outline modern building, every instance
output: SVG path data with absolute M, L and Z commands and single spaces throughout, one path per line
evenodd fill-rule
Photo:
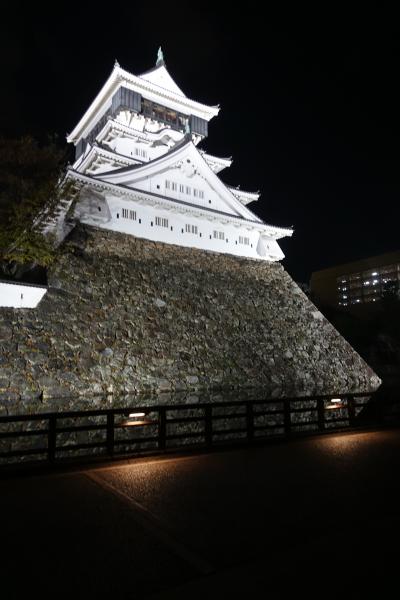
M 380 301 L 384 294 L 394 284 L 400 284 L 400 251 L 387 253 L 313 272 L 311 278 L 311 295 L 316 304 L 323 307 L 350 309 L 360 306 L 371 305 Z
M 71 200 L 51 227 L 61 240 L 77 221 L 97 227 L 125 233 L 155 241 L 269 261 L 278 261 L 285 257 L 278 244 L 278 240 L 293 233 L 292 229 L 267 224 L 248 208 L 248 204 L 259 199 L 259 192 L 249 192 L 228 186 L 219 178 L 219 173 L 231 165 L 231 158 L 215 157 L 199 147 L 207 136 L 209 121 L 219 113 L 219 106 L 210 106 L 188 98 L 172 79 L 167 69 L 160 48 L 155 67 L 139 76 L 134 75 L 123 69 L 116 62 L 111 74 L 79 122 L 67 138 L 76 147 L 76 160 L 67 173 L 67 179 L 76 191 L 78 200 Z

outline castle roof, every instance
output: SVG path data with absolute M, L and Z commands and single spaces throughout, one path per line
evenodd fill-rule
M 89 132 L 93 126 L 106 112 L 111 105 L 113 95 L 122 86 L 140 94 L 145 98 L 187 115 L 193 115 L 208 121 L 219 113 L 219 107 L 207 105 L 188 98 L 172 79 L 164 64 L 160 65 L 149 71 L 137 76 L 123 69 L 116 63 L 109 77 L 83 116 L 73 130 L 67 137 L 68 142 L 76 143 Z
M 258 225 L 269 230 L 270 234 L 277 239 L 293 234 L 291 229 L 275 227 L 266 224 L 250 210 L 243 203 L 235 194 L 238 190 L 233 190 L 227 187 L 215 173 L 202 155 L 190 139 L 184 138 L 180 143 L 175 145 L 170 151 L 155 159 L 145 163 L 129 165 L 96 174 L 89 175 L 70 170 L 70 176 L 82 183 L 91 183 L 94 187 L 113 190 L 120 189 L 122 193 L 136 196 L 140 194 L 169 205 L 173 203 L 203 212 L 229 218 L 237 221 L 242 221 Z M 171 176 L 175 169 L 179 169 L 189 180 L 195 175 L 199 175 L 221 199 L 223 209 L 211 208 L 203 202 L 189 202 L 169 196 L 158 194 L 146 187 L 146 182 L 161 174 Z M 259 195 L 243 192 L 245 194 L 257 196 Z
M 146 163 L 130 165 L 118 169 L 114 169 L 94 176 L 110 182 L 129 186 L 134 184 L 144 178 L 154 177 L 159 171 L 165 172 L 171 169 L 179 168 L 189 170 L 193 173 L 199 173 L 215 192 L 223 199 L 230 211 L 241 216 L 246 219 L 254 220 L 262 223 L 261 219 L 255 215 L 238 199 L 233 190 L 227 187 L 215 173 L 202 155 L 193 143 L 190 138 L 184 138 L 181 142 L 175 145 L 171 150 L 159 157 Z

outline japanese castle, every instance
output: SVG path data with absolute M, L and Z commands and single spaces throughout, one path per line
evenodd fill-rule
M 116 61 L 112 72 L 100 91 L 67 139 L 76 149 L 75 161 L 66 176 L 79 191 L 79 199 L 75 206 L 74 219 L 86 224 L 155 241 L 270 261 L 281 260 L 284 256 L 277 242 L 280 238 L 291 235 L 293 230 L 267 225 L 246 206 L 259 198 L 259 194 L 245 191 L 225 185 L 219 177 L 220 172 L 231 165 L 231 159 L 212 156 L 199 147 L 208 133 L 208 122 L 219 113 L 219 107 L 202 104 L 187 97 L 174 81 L 167 70 L 161 49 L 159 48 L 156 67 L 138 76 L 134 75 L 121 68 Z

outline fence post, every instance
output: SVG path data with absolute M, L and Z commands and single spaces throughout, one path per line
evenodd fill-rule
M 285 435 L 290 435 L 291 431 L 291 418 L 290 401 L 288 400 L 283 400 L 284 422 L 284 427 Z
M 163 450 L 166 448 L 166 407 L 159 407 L 158 410 L 158 449 Z
M 349 424 L 352 428 L 355 424 L 355 410 L 354 397 L 352 396 L 348 396 L 347 401 L 347 407 Z
M 317 404 L 318 424 L 318 429 L 322 432 L 325 428 L 325 403 L 323 398 L 318 398 L 317 400 Z
M 247 438 L 249 442 L 253 441 L 254 437 L 254 419 L 253 404 L 250 400 L 246 404 L 246 420 Z
M 56 417 L 57 416 L 53 415 L 49 417 L 48 436 L 48 461 L 51 463 L 55 461 L 56 449 Z
M 213 435 L 212 430 L 212 405 L 208 405 L 204 407 L 205 413 L 205 442 L 207 446 L 211 446 L 212 444 L 212 439 Z
M 114 454 L 114 439 L 115 435 L 114 426 L 115 417 L 114 413 L 110 411 L 110 412 L 107 413 L 107 428 L 106 439 L 107 451 L 108 455 L 113 456 Z

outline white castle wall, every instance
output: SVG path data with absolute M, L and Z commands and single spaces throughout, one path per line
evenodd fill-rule
M 242 220 L 236 226 L 230 223 L 223 224 L 193 215 L 180 213 L 153 207 L 130 200 L 111 196 L 107 196 L 106 201 L 93 196 L 86 199 L 77 210 L 80 221 L 85 224 L 92 225 L 113 231 L 130 234 L 140 238 L 172 244 L 263 260 L 281 260 L 283 255 L 276 241 L 263 236 L 265 251 L 265 255 L 260 254 L 260 235 L 259 231 L 245 227 Z M 223 236 L 214 237 L 215 231 Z M 187 231 L 186 225 L 190 225 L 190 232 Z M 244 243 L 246 237 L 249 243 Z
M 0 307 L 21 308 L 36 308 L 39 303 L 47 292 L 47 288 L 43 286 L 38 286 L 14 283 L 0 282 Z

